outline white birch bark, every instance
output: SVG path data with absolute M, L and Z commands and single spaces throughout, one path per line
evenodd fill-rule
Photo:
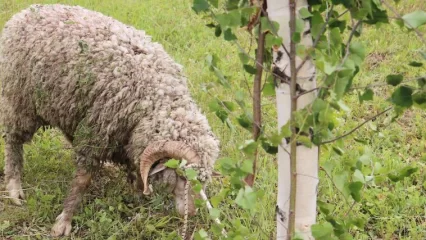
M 316 206 L 318 179 L 318 147 L 314 146 L 311 149 L 303 146 L 297 146 L 297 162 L 296 166 L 297 170 L 296 219 L 296 232 L 300 233 L 304 239 L 314 239 L 311 234 L 310 228 L 316 221 Z M 287 231 L 289 215 L 289 206 L 291 178 L 290 165 L 290 156 L 287 152 L 290 152 L 290 145 L 284 140 L 282 145 L 287 151 L 280 148 L 277 156 L 278 160 L 278 185 L 277 208 L 277 239 L 288 239 Z M 289 4 L 289 0 L 267 0 L 267 11 L 270 19 L 279 23 L 280 27 L 277 34 L 283 38 L 283 42 L 287 50 L 290 51 L 290 32 L 289 23 L 290 17 Z M 289 82 L 279 84 L 276 90 L 276 94 L 278 117 L 278 125 L 279 129 L 289 121 L 290 117 L 290 87 Z M 316 87 L 315 71 L 315 67 L 312 61 L 308 60 L 300 70 L 297 81 L 299 88 L 307 91 Z M 274 52 L 274 62 L 275 66 L 290 79 L 290 58 L 281 46 L 278 52 Z M 315 91 L 304 95 L 298 98 L 297 106 L 299 110 L 312 102 L 316 96 Z M 307 34 L 302 34 L 302 42 L 308 49 L 313 43 L 310 33 L 306 31 L 310 29 L 309 21 L 305 21 L 305 31 Z M 297 15 L 299 9 L 307 6 L 307 0 L 297 0 Z M 296 67 L 299 66 L 303 59 L 296 58 Z

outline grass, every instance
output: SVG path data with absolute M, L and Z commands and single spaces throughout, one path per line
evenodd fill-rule
M 365 228 L 351 231 L 355 239 L 426 239 L 426 229 L 425 166 L 426 130 L 423 126 L 426 114 L 418 109 L 407 112 L 394 123 L 388 124 L 388 117 L 381 117 L 356 132 L 354 136 L 369 141 L 368 148 L 350 138 L 338 144 L 346 150 L 343 156 L 338 155 L 326 147 L 322 149 L 321 164 L 334 163 L 338 166 L 331 170 L 334 177 L 342 170 L 351 168 L 362 155 L 372 165 L 363 168 L 363 173 L 369 175 L 374 168 L 376 185 L 364 189 L 361 203 L 352 206 L 352 202 L 346 202 L 331 180 L 321 171 L 319 200 L 333 204 L 335 216 L 359 218 L 366 221 Z M 81 6 L 98 11 L 145 31 L 164 46 L 177 62 L 182 64 L 189 79 L 191 92 L 202 109 L 208 112 L 208 103 L 213 95 L 230 96 L 230 93 L 216 87 L 208 92 L 199 90 L 207 83 L 216 81 L 204 64 L 206 53 L 216 53 L 222 60 L 221 69 L 230 77 L 233 89 L 245 88 L 241 67 L 235 46 L 214 37 L 212 30 L 205 27 L 206 22 L 191 11 L 191 0 L 176 0 L 172 2 L 164 0 L 123 0 L 119 2 L 112 0 L 66 0 L 62 1 L 44 0 L 35 1 L 25 0 L 0 1 L 0 29 L 13 14 L 33 3 L 62 3 Z M 111 169 L 101 171 L 85 197 L 84 202 L 74 217 L 72 239 L 176 239 L 176 230 L 182 226 L 182 220 L 174 213 L 172 198 L 160 194 L 149 198 L 139 199 L 126 183 L 124 174 Z M 73 154 L 65 145 L 62 137 L 57 130 L 51 129 L 46 131 L 38 131 L 31 144 L 25 146 L 25 169 L 23 182 L 27 199 L 26 205 L 19 207 L 12 206 L 5 201 L 0 202 L 0 239 L 47 239 L 52 224 L 59 213 L 73 173 Z M 403 32 L 395 24 L 377 28 L 367 28 L 361 40 L 366 46 L 369 54 L 361 72 L 354 83 L 360 86 L 382 81 L 387 74 L 401 73 L 408 78 L 424 74 L 424 68 L 413 68 L 404 63 L 420 59 L 415 50 L 424 47 L 414 34 Z M 273 157 L 262 154 L 256 187 L 265 191 L 256 206 L 255 217 L 226 205 L 221 207 L 222 219 L 240 218 L 243 225 L 249 229 L 249 239 L 269 239 L 275 228 L 276 164 Z M 359 121 L 378 112 L 389 104 L 384 100 L 392 92 L 390 87 L 375 88 L 374 101 L 359 105 L 356 94 L 349 95 L 344 102 L 351 108 L 351 112 L 340 116 L 340 122 L 337 131 L 342 133 L 356 126 Z M 244 157 L 236 147 L 250 137 L 249 133 L 239 129 L 231 132 L 213 113 L 207 113 L 209 121 L 222 143 L 221 155 L 240 159 Z M 395 184 L 386 179 L 385 175 L 407 165 L 412 163 L 420 168 L 418 173 Z M 398 12 L 407 13 L 416 9 L 426 9 L 426 1 L 406 0 L 397 7 Z M 275 129 L 275 114 L 273 105 L 265 105 L 264 118 L 269 128 Z M 197 229 L 208 228 L 209 221 L 207 215 L 202 214 L 191 222 Z M 226 178 L 212 183 L 209 194 L 214 196 L 223 184 L 228 184 Z M 2 138 L 0 144 L 0 168 L 4 167 Z M 274 103 L 272 98 L 267 100 L 266 104 Z M 326 221 L 319 214 L 318 221 Z

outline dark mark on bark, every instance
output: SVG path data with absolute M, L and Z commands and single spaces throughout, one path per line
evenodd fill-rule
M 290 76 L 286 75 L 284 71 L 281 71 L 278 67 L 274 67 L 272 71 L 275 77 L 274 80 L 275 86 L 278 87 L 278 85 L 283 83 L 288 84 L 290 84 L 290 80 L 291 80 Z M 301 87 L 300 84 L 297 83 L 296 85 L 296 89 L 297 93 L 303 93 L 307 91 Z M 277 81 L 277 78 L 281 79 L 279 80 L 281 81 Z
M 283 52 L 282 51 L 278 51 L 277 54 L 277 58 L 275 59 L 275 63 L 281 61 L 283 54 Z
M 276 213 L 279 217 L 280 221 L 284 222 L 286 219 L 286 215 L 284 211 L 280 209 L 278 205 L 276 207 Z
M 309 29 L 304 32 L 303 33 L 303 37 L 304 37 L 310 34 L 311 32 L 311 30 Z

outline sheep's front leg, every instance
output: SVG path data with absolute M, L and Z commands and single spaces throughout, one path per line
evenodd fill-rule
M 21 205 L 21 199 L 24 199 L 24 194 L 22 188 L 21 179 L 21 175 L 23 168 L 23 142 L 17 141 L 12 141 L 10 136 L 6 136 L 5 151 L 5 177 L 6 189 L 9 193 L 9 197 L 13 204 L 17 205 Z
M 64 235 L 67 236 L 71 233 L 71 223 L 73 215 L 78 205 L 81 201 L 83 195 L 86 190 L 90 184 L 92 176 L 92 172 L 87 167 L 77 166 L 77 171 L 71 185 L 71 189 L 64 203 L 64 207 L 62 212 L 56 219 L 56 221 L 51 231 L 51 235 L 55 237 Z

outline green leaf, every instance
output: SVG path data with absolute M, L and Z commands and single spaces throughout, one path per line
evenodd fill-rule
M 280 134 L 281 138 L 283 138 L 290 137 L 292 133 L 290 128 L 289 121 L 288 123 L 282 126 L 280 130 Z
M 363 45 L 361 43 L 357 42 L 352 42 L 350 45 L 350 53 L 351 53 L 357 56 L 363 61 L 366 55 L 365 49 Z
M 252 139 L 248 140 L 246 140 L 244 145 L 240 146 L 239 149 L 243 151 L 245 153 L 249 155 L 253 155 L 255 152 L 257 148 L 257 145 L 258 143 Z
M 418 107 L 424 108 L 422 109 L 426 108 L 426 92 L 424 91 L 421 91 L 414 93 L 412 96 L 413 101 L 418 105 L 420 106 Z
M 262 92 L 263 96 L 267 97 L 271 96 L 275 96 L 275 87 L 274 83 L 270 82 L 268 83 L 266 83 L 263 88 Z
M 169 168 L 171 168 L 175 169 L 179 167 L 179 161 L 174 159 L 172 159 L 168 161 L 163 165 Z
M 413 90 L 410 87 L 406 86 L 400 86 L 400 87 L 396 89 L 393 93 L 391 97 L 392 102 L 396 105 L 398 106 L 407 108 L 412 106 L 413 102 L 412 97 Z
M 261 21 L 262 31 L 264 32 L 271 31 L 269 32 L 275 33 L 279 28 L 279 23 L 271 20 L 266 17 L 261 17 Z
M 222 101 L 222 104 L 225 105 L 226 108 L 231 112 L 235 110 L 236 108 L 236 104 L 232 102 L 228 101 Z
M 312 111 L 315 113 L 319 113 L 327 108 L 328 105 L 327 102 L 326 102 L 320 98 L 316 98 L 314 101 L 314 103 L 312 105 Z
M 201 229 L 195 234 L 194 239 L 197 240 L 204 240 L 208 239 L 208 233 L 203 229 Z
M 344 150 L 341 148 L 337 146 L 333 146 L 332 148 L 334 152 L 341 156 L 344 154 Z
M 359 95 L 359 100 L 362 105 L 363 101 L 368 101 L 373 100 L 374 92 L 370 89 L 366 89 L 364 93 L 361 95 Z
M 253 210 L 256 203 L 256 193 L 254 192 L 253 191 L 251 187 L 247 186 L 244 187 L 246 188 L 241 188 L 239 191 L 237 196 L 235 200 L 235 203 L 245 210 Z
M 318 11 L 314 11 L 313 13 L 312 11 L 311 25 L 311 35 L 315 38 L 317 37 L 321 30 L 323 25 L 324 21 L 320 12 Z
M 230 11 L 231 10 L 237 9 L 239 4 L 239 0 L 230 0 L 226 1 L 226 10 Z
M 220 25 L 217 25 L 215 28 L 215 36 L 218 37 L 222 34 L 222 29 Z
M 224 35 L 224 39 L 227 41 L 232 41 L 237 39 L 237 37 L 233 34 L 231 29 L 229 28 L 225 30 Z
M 221 106 L 219 101 L 216 99 L 213 100 L 208 104 L 210 111 L 214 112 L 222 109 L 222 106 Z
M 210 216 L 212 219 L 216 219 L 219 218 L 220 214 L 220 210 L 216 208 L 212 208 L 209 210 Z
M 276 146 L 274 146 L 270 144 L 266 141 L 265 140 L 267 139 L 262 139 L 262 142 L 261 143 L 262 147 L 267 153 L 272 154 L 277 154 L 278 152 L 278 147 Z
M 240 107 L 244 109 L 245 106 L 246 96 L 245 92 L 241 90 L 237 90 L 235 94 L 235 98 L 236 102 L 240 105 Z
M 299 33 L 302 33 L 304 30 L 305 26 L 305 22 L 301 19 L 297 18 L 296 21 L 296 27 L 295 31 Z
M 227 13 L 221 14 L 216 15 L 216 19 L 222 28 L 235 27 L 239 27 L 241 23 L 241 12 L 238 10 L 234 10 Z
M 280 46 L 282 43 L 282 38 L 271 34 L 267 34 L 265 37 L 265 48 L 268 49 L 269 49 L 275 46 Z
M 310 138 L 311 137 L 299 135 L 297 138 L 297 142 L 299 142 L 305 146 L 306 147 L 311 148 L 312 146 L 312 142 Z
M 410 66 L 415 67 L 419 67 L 423 66 L 423 63 L 414 61 L 413 61 L 409 63 Z
M 417 82 L 420 88 L 423 88 L 426 84 L 426 78 L 419 78 L 418 77 Z
M 193 170 L 195 169 L 187 168 L 189 169 L 185 169 L 185 173 L 188 180 L 194 180 L 196 179 L 198 175 L 197 171 Z
M 336 46 L 340 46 L 342 44 L 342 40 L 340 32 L 341 31 L 337 28 L 333 28 L 332 30 L 331 28 L 329 35 L 330 33 L 330 39 L 332 44 Z
M 326 223 L 321 223 L 315 224 L 311 226 L 312 236 L 316 238 L 314 239 L 320 240 L 331 239 L 331 235 L 333 231 L 333 226 L 328 222 L 324 222 Z
M 365 179 L 364 176 L 360 170 L 356 169 L 353 175 L 353 180 L 354 182 L 358 182 L 365 183 Z
M 250 131 L 251 133 L 252 127 L 252 122 L 244 112 L 243 114 L 241 114 L 238 118 L 237 116 L 237 120 L 240 126 Z
M 218 8 L 218 0 L 208 0 L 209 3 L 216 8 Z
M 351 184 L 350 182 L 348 189 L 349 187 L 350 193 L 353 199 L 357 202 L 359 202 L 361 199 L 360 191 L 361 191 L 363 184 L 362 182 L 352 182 Z
M 332 212 L 334 208 L 333 205 L 325 202 L 323 202 L 319 200 L 318 199 L 317 204 L 319 207 L 321 212 L 325 214 L 326 215 L 327 215 Z
M 209 24 L 204 25 L 208 27 L 210 28 L 214 28 L 217 26 L 213 23 L 209 23 Z
M 250 59 L 248 55 L 246 53 L 242 52 L 241 51 L 238 55 L 241 62 L 244 64 L 248 63 Z
M 246 172 L 244 173 L 252 174 L 253 172 L 253 161 L 249 160 L 251 159 L 247 159 L 243 161 L 241 167 L 241 171 Z
M 215 67 L 214 66 L 214 70 L 213 71 L 219 81 L 219 83 L 223 86 L 228 89 L 231 88 L 228 80 L 222 73 L 220 70 Z
M 418 171 L 418 167 L 410 166 L 405 166 L 398 174 L 390 173 L 389 172 L 388 177 L 391 181 L 396 182 L 403 180 L 405 177 L 409 177 L 410 176 L 416 172 Z
M 309 11 L 307 8 L 301 8 L 299 11 L 300 17 L 303 19 L 309 18 L 309 17 L 313 16 Z
M 300 43 L 301 39 L 301 33 L 297 32 L 294 32 L 292 36 L 292 38 L 293 42 L 298 43 Z
M 345 197 L 349 197 L 347 196 L 351 193 L 347 191 L 350 189 L 347 189 L 348 176 L 347 172 L 341 172 L 339 173 L 334 175 L 333 177 L 333 181 L 338 189 L 339 189 L 339 191 L 343 193 Z
M 203 186 L 201 184 L 198 180 L 193 180 L 192 182 L 191 180 L 193 192 L 194 191 L 198 193 L 202 190 Z
M 255 75 L 257 72 L 256 68 L 250 65 L 244 64 L 243 67 L 246 72 L 250 74 Z
M 418 10 L 411 13 L 405 15 L 401 18 L 405 21 L 406 27 L 410 29 L 417 28 L 426 23 L 426 12 L 425 12 L 421 10 Z
M 400 171 L 399 176 L 403 178 L 411 176 L 413 174 L 419 170 L 418 167 L 408 166 L 405 167 Z
M 221 120 L 224 124 L 228 118 L 228 113 L 224 110 L 219 110 L 215 112 L 216 116 L 220 119 L 221 119 Z
M 403 80 L 403 76 L 401 74 L 393 75 L 395 74 L 391 74 L 387 76 L 386 77 L 386 81 L 389 85 L 396 86 L 400 84 Z
M 193 3 L 192 9 L 198 14 L 199 13 L 203 11 L 205 11 L 209 9 L 209 5 L 207 1 L 205 0 L 194 0 Z
M 388 177 L 391 181 L 396 182 L 400 181 L 402 179 L 399 177 L 400 176 L 392 173 L 390 173 L 389 172 Z

